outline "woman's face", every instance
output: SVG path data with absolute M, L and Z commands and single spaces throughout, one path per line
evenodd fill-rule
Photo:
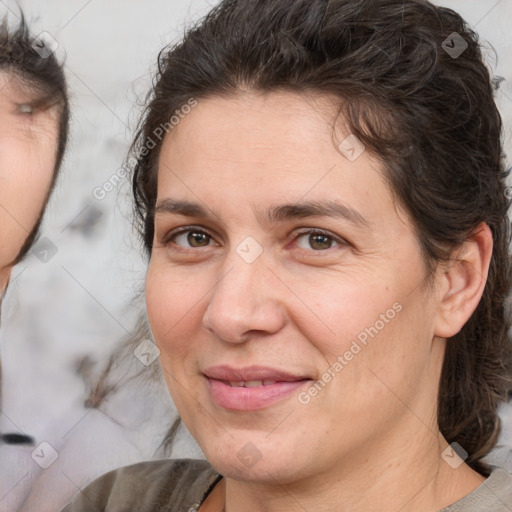
M 6 287 L 12 267 L 25 241 L 34 228 L 42 211 L 55 168 L 58 137 L 58 118 L 55 109 L 31 112 L 29 106 L 33 101 L 33 94 L 21 85 L 18 80 L 7 73 L 1 71 L 0 76 L 0 296 Z
M 338 139 L 345 155 L 332 143 L 330 105 L 285 92 L 273 93 L 265 97 L 252 94 L 203 100 L 165 137 L 159 162 L 154 246 L 146 280 L 148 314 L 168 388 L 186 425 L 218 472 L 237 479 L 289 481 L 328 471 L 345 461 L 370 461 L 373 453 L 388 445 L 390 457 L 398 459 L 405 444 L 429 435 L 436 425 L 436 395 L 443 354 L 435 340 L 436 300 L 424 285 L 425 269 L 418 242 L 407 216 L 397 207 L 383 178 L 379 162 L 364 149 L 339 129 Z

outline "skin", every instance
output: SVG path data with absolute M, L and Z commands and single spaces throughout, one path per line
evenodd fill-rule
M 464 464 L 454 470 L 440 456 L 447 445 L 436 424 L 436 400 L 446 339 L 461 329 L 481 299 L 492 248 L 492 235 L 485 223 L 459 250 L 452 261 L 438 267 L 430 287 L 425 285 L 425 266 L 411 221 L 395 202 L 382 174 L 382 164 L 367 151 L 351 163 L 330 140 L 334 109 L 329 99 L 277 91 L 265 96 L 246 91 L 235 96 L 204 99 L 165 138 L 159 160 L 157 205 L 170 198 L 198 202 L 208 209 L 210 217 L 188 217 L 163 211 L 156 214 L 154 245 L 145 283 L 148 314 L 169 391 L 186 425 L 215 469 L 224 476 L 201 507 L 200 511 L 282 511 L 286 510 L 347 511 L 434 511 L 450 504 L 477 488 L 485 479 Z M 298 402 L 298 392 L 310 388 L 311 382 L 276 404 L 259 411 L 228 411 L 213 402 L 203 370 L 219 363 L 239 367 L 255 364 L 277 368 L 318 380 L 363 330 L 373 324 L 396 302 L 403 308 L 306 406 Z M 272 204 L 329 199 L 357 211 L 368 222 L 362 226 L 334 216 L 312 217 L 267 223 L 256 212 L 266 212 Z M 235 250 L 248 235 L 257 240 L 264 252 L 252 263 L 247 263 Z M 244 465 L 236 454 L 250 441 L 261 458 L 254 466 Z M 177 228 L 188 227 L 211 236 L 192 239 L 185 234 L 168 240 Z M 313 228 L 325 229 L 332 238 L 325 242 L 303 232 Z M 348 135 L 338 124 L 337 142 Z
M 2 71 L 0 77 L 0 298 L 4 293 L 10 278 L 11 272 L 21 248 L 42 214 L 55 168 L 58 136 L 58 117 L 56 109 L 32 109 L 28 108 L 35 101 L 34 94 L 15 77 Z

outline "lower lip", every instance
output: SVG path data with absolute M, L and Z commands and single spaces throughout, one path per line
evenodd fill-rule
M 221 407 L 231 410 L 246 411 L 254 411 L 266 408 L 286 398 L 297 390 L 311 380 L 304 380 L 285 382 L 277 382 L 271 385 L 254 387 L 233 387 L 229 384 L 219 380 L 213 379 L 209 379 L 209 389 L 214 402 Z

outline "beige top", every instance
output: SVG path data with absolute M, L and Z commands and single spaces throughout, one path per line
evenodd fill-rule
M 184 460 L 164 460 L 139 463 L 112 471 L 100 477 L 87 486 L 62 512 L 178 512 L 196 512 L 211 490 L 222 477 L 206 461 L 185 459 Z M 493 468 L 491 475 L 473 492 L 448 507 L 444 508 L 439 512 L 512 512 L 512 475 L 500 468 Z

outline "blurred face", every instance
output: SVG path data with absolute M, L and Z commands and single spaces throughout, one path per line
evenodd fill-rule
M 184 422 L 215 468 L 234 479 L 291 481 L 330 472 L 348 462 L 369 461 L 385 444 L 398 457 L 409 432 L 427 437 L 436 424 L 436 393 L 443 354 L 433 346 L 436 303 L 423 285 L 425 270 L 417 239 L 408 218 L 395 204 L 381 173 L 381 165 L 366 152 L 350 135 L 339 128 L 336 142 L 343 142 L 340 151 L 331 138 L 332 109 L 327 102 L 275 91 L 266 97 L 251 94 L 202 100 L 164 140 L 158 168 L 158 193 L 154 246 L 146 280 L 148 315 L 169 390 Z
M 30 105 L 33 100 L 33 94 L 4 71 L 0 76 L 0 296 L 5 291 L 12 267 L 25 241 L 34 228 L 42 212 L 55 168 L 58 137 L 58 118 L 54 108 L 43 111 L 32 111 Z

